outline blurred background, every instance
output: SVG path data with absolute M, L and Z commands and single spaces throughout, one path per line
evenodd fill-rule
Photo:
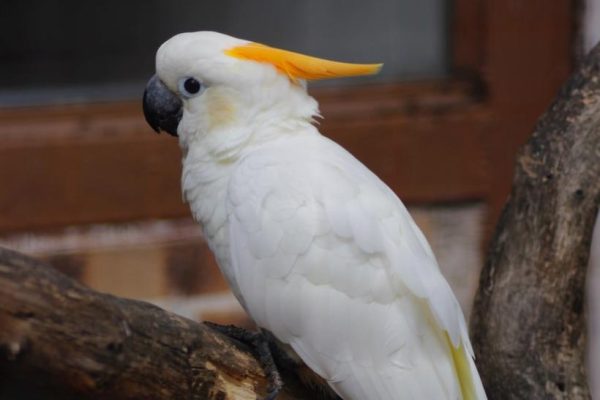
M 515 154 L 580 57 L 600 38 L 600 0 L 382 0 L 367 2 L 356 0 L 267 0 L 259 2 L 241 2 L 229 0 L 159 1 L 1 0 L 0 9 L 0 244 L 50 261 L 63 272 L 97 290 L 153 302 L 191 318 L 244 325 L 249 323 L 227 288 L 180 194 L 180 152 L 175 138 L 154 134 L 142 119 L 141 98 L 145 83 L 154 72 L 154 52 L 168 37 L 183 31 L 212 30 L 322 57 L 358 62 L 384 62 L 383 73 L 373 78 L 339 80 L 312 86 L 311 90 L 322 106 L 321 131 L 346 147 L 390 185 L 405 202 L 430 241 L 445 273 L 468 316 L 483 259 L 485 246 L 510 189 Z M 599 327 L 592 332 L 590 353 L 600 360 Z M 590 271 L 591 296 L 600 291 L 600 274 Z M 594 375 L 600 374 L 600 367 L 593 366 Z

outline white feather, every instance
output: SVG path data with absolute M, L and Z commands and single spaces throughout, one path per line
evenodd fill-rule
M 229 226 L 233 276 L 249 313 L 259 325 L 272 331 L 278 339 L 290 345 L 310 367 L 325 378 L 344 399 L 458 399 L 462 397 L 446 333 L 454 346 L 471 347 L 462 313 L 425 240 L 399 200 L 384 184 L 344 150 L 321 136 L 308 135 L 273 142 L 249 153 L 235 165 L 228 188 Z M 475 371 L 471 379 L 479 381 Z

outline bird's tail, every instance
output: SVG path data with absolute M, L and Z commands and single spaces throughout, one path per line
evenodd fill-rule
M 473 359 L 462 343 L 458 348 L 454 347 L 448 337 L 448 343 L 451 350 L 453 361 L 459 381 L 463 398 L 463 400 L 486 400 L 487 398 L 480 378 Z

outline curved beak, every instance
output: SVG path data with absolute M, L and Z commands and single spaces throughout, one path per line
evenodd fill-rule
M 161 81 L 157 75 L 154 75 L 149 81 L 146 86 L 143 97 L 143 109 L 145 118 L 149 125 L 158 133 L 165 131 L 171 135 L 177 136 L 177 128 L 182 117 L 182 103 L 178 96 L 174 93 Z

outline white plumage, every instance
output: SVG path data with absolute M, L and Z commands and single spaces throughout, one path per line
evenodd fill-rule
M 183 192 L 237 298 L 258 325 L 270 331 L 281 341 L 290 345 L 313 371 L 325 378 L 333 389 L 345 400 L 436 399 L 482 399 L 486 397 L 473 362 L 465 321 L 453 293 L 440 272 L 429 245 L 397 196 L 379 179 L 344 149 L 320 134 L 311 122 L 318 113 L 316 102 L 306 92 L 304 88 L 267 63 L 237 59 L 222 52 L 248 42 L 213 33 L 204 32 L 176 36 L 161 47 L 157 56 L 157 75 L 175 92 L 179 78 L 195 75 L 207 87 L 201 95 L 184 100 L 184 113 L 178 131 L 184 152 Z

